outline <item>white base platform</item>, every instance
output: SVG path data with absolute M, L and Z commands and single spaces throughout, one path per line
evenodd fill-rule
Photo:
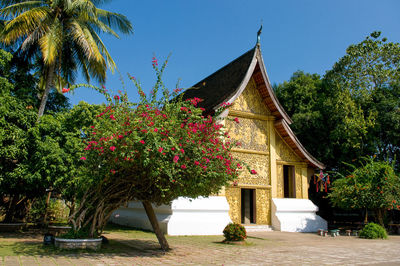
M 181 197 L 173 201 L 171 205 L 153 206 L 162 231 L 169 235 L 222 235 L 223 228 L 232 221 L 229 216 L 229 206 L 225 197 L 221 196 L 211 196 L 207 198 L 190 199 Z M 127 207 L 122 207 L 114 212 L 110 219 L 113 223 L 135 227 L 143 229 L 153 230 L 142 205 L 140 202 L 130 202 Z
M 244 225 L 244 226 L 246 230 L 246 232 L 263 232 L 272 231 L 272 229 L 270 225 Z
M 286 198 L 282 199 L 274 198 L 272 200 L 272 213 L 271 217 L 273 229 L 278 231 L 293 232 L 316 232 L 320 229 L 327 230 L 327 223 L 324 219 L 317 215 L 318 207 L 311 202 L 310 200 L 306 199 L 296 199 Z

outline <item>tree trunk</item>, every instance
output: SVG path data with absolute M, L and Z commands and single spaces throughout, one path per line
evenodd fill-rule
M 167 241 L 159 226 L 157 219 L 152 206 L 150 202 L 148 201 L 142 201 L 142 203 L 145 209 L 147 215 L 154 231 L 161 246 L 162 250 L 167 251 L 170 249 Z
M 5 216 L 4 221 L 5 223 L 9 223 L 14 222 L 15 211 L 18 200 L 18 199 L 17 195 L 13 195 L 15 196 L 11 196 L 10 202 L 7 210 Z
M 48 193 L 46 200 L 45 213 L 44 212 L 43 225 L 45 226 L 47 225 L 47 221 L 48 211 L 50 200 L 52 192 L 51 189 Z
M 368 222 L 368 209 L 365 209 L 365 218 L 364 223 L 367 224 Z
M 53 81 L 55 66 L 54 64 L 53 64 L 48 67 L 48 72 L 46 76 L 46 82 L 45 89 L 42 95 L 41 100 L 40 106 L 39 108 L 37 122 L 39 122 L 41 116 L 43 115 L 47 101 L 48 97 Z
M 384 223 L 383 219 L 384 213 L 383 209 L 376 209 L 375 211 L 377 218 L 379 224 L 383 227 L 384 227 Z

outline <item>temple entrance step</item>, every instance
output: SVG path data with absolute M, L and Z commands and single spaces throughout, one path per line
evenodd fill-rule
M 247 232 L 258 232 L 273 231 L 271 226 L 269 225 L 255 225 L 257 224 L 251 225 L 243 224 L 243 225 L 245 228 Z

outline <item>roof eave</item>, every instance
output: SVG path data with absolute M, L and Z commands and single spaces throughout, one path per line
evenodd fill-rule
M 287 143 L 294 151 L 298 156 L 306 160 L 309 165 L 315 168 L 321 169 L 325 169 L 325 165 L 312 156 L 304 147 L 297 138 L 286 121 L 282 119 L 276 122 L 275 123 L 275 128 L 280 129 L 282 129 L 279 131 L 284 133 L 284 134 L 283 138 L 290 141 L 286 141 Z
M 272 101 L 281 116 L 289 125 L 293 122 L 280 103 L 275 94 L 273 91 L 266 69 L 262 56 L 260 47 L 261 46 L 257 45 L 256 53 L 256 57 L 260 65 L 260 69 L 264 80 L 266 85 L 267 90 Z

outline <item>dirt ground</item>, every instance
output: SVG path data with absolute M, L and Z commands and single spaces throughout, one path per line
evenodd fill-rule
M 47 253 L 43 254 L 34 249 L 30 250 L 25 248 L 16 249 L 15 246 L 33 244 L 37 246 L 42 244 L 42 235 L 37 234 L 13 235 L 0 235 L 0 243 L 6 244 L 11 243 L 15 250 L 13 255 L 0 257 L 0 265 L 140 265 L 319 265 L 323 264 L 344 265 L 400 265 L 400 236 L 389 236 L 388 240 L 370 240 L 344 236 L 334 237 L 321 237 L 316 234 L 273 232 L 250 232 L 246 245 L 233 245 L 221 244 L 223 236 L 167 237 L 172 249 L 169 253 L 161 251 L 155 237 L 132 237 L 131 235 L 118 232 L 106 233 L 111 245 L 117 246 L 117 249 L 107 252 L 95 253 L 79 252 Z

